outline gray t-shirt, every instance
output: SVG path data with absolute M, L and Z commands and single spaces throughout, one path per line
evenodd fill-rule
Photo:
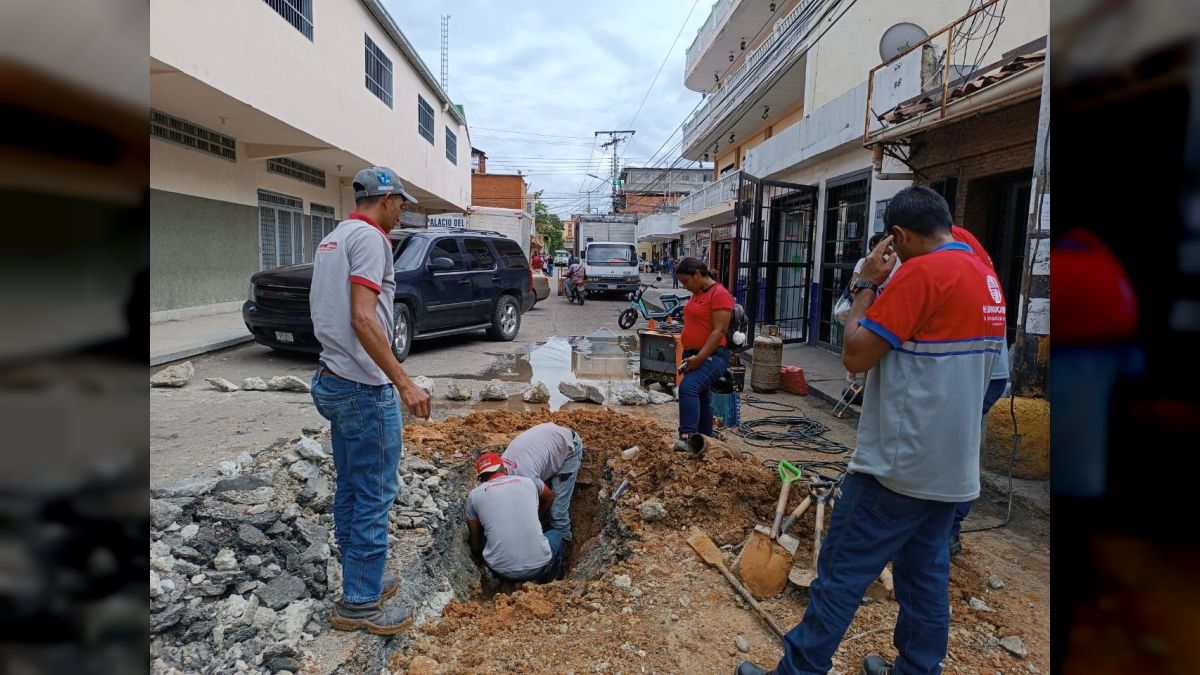
M 320 363 L 341 377 L 368 385 L 390 384 L 389 378 L 366 352 L 351 324 L 351 284 L 359 284 L 378 292 L 376 314 L 390 343 L 393 337 L 393 306 L 395 291 L 394 271 L 390 240 L 383 230 L 352 213 L 350 219 L 344 221 L 320 242 L 315 253 L 310 299 L 311 313 L 315 335 L 322 346 Z
M 551 423 L 544 423 L 532 427 L 519 435 L 511 441 L 502 455 L 505 464 L 511 474 L 548 481 L 557 474 L 565 461 L 575 450 L 575 432 L 569 428 Z
M 501 575 L 517 575 L 539 569 L 547 564 L 552 556 L 551 548 L 542 531 L 538 513 L 539 496 L 545 487 L 541 480 L 514 475 L 491 479 L 475 488 L 468 495 L 466 507 L 466 520 L 480 520 L 486 540 L 482 556 L 490 568 Z

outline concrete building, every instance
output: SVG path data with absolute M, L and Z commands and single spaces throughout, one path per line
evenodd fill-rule
M 158 320 L 237 310 L 244 298 L 250 275 L 261 269 L 309 261 L 317 242 L 354 208 L 350 181 L 356 171 L 373 163 L 395 168 L 420 205 L 405 215 L 404 223 L 423 226 L 428 214 L 464 211 L 471 202 L 469 131 L 463 112 L 452 103 L 379 0 L 329 0 L 314 14 L 313 3 L 272 0 L 265 2 L 152 0 L 150 42 L 150 157 L 151 319 Z
M 837 351 L 841 346 L 841 326 L 830 319 L 832 304 L 845 287 L 871 233 L 882 230 L 881 215 L 888 199 L 911 182 L 911 169 L 890 155 L 882 158 L 876 171 L 873 150 L 863 146 L 870 71 L 885 58 L 960 18 L 964 3 L 948 0 L 904 4 L 880 0 L 789 0 L 768 6 L 747 0 L 719 0 L 686 54 L 685 84 L 706 95 L 704 102 L 683 126 L 683 158 L 714 162 L 713 183 L 680 201 L 681 250 L 703 256 L 745 305 L 758 325 L 776 324 L 789 342 L 810 342 Z M 959 26 L 960 44 L 927 63 L 950 64 L 953 78 L 1047 34 L 1048 0 L 1012 0 L 987 6 L 987 14 Z M 925 68 L 923 85 L 940 90 L 944 69 Z
M 621 187 L 621 209 L 617 212 L 644 215 L 673 211 L 677 212 L 679 200 L 703 188 L 711 179 L 711 170 L 699 168 L 674 168 L 669 167 L 627 167 L 620 173 Z M 647 261 L 659 259 L 664 253 L 673 257 L 677 254 L 677 242 L 682 231 L 677 227 L 663 227 L 661 218 L 650 221 L 658 224 L 646 230 L 646 238 L 642 238 L 642 228 L 639 228 L 638 243 L 638 253 L 640 258 Z M 675 222 L 679 219 L 676 213 Z

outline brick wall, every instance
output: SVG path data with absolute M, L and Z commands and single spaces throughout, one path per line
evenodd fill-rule
M 622 213 L 652 213 L 656 211 L 656 207 L 661 204 L 677 204 L 682 195 L 673 194 L 669 195 L 646 195 L 626 193 L 626 206 Z
M 912 145 L 912 164 L 920 174 L 914 184 L 927 185 L 947 177 L 957 177 L 957 193 L 955 197 L 955 221 L 976 235 L 983 233 L 987 218 L 987 200 L 971 192 L 972 182 L 982 177 L 1031 168 L 1034 160 L 1038 119 L 1039 100 L 1035 99 L 999 111 L 983 114 L 917 136 Z M 977 192 L 984 184 L 976 182 Z
M 527 187 L 522 175 L 482 174 L 472 174 L 472 206 L 493 207 L 515 209 L 524 209 Z

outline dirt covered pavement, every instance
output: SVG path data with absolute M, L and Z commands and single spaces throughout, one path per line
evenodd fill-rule
M 757 457 L 699 459 L 672 450 L 670 433 L 652 418 L 628 416 L 614 409 L 597 407 L 550 412 L 546 410 L 485 412 L 406 428 L 406 452 L 429 460 L 460 459 L 466 465 L 471 449 L 501 449 L 517 432 L 548 420 L 576 429 L 584 441 L 585 457 L 571 511 L 577 540 L 567 579 L 546 585 L 496 589 L 488 583 L 472 586 L 470 598 L 447 605 L 442 618 L 427 622 L 388 647 L 387 667 L 400 673 L 729 673 L 743 657 L 771 667 L 781 654 L 781 645 L 715 569 L 705 566 L 684 541 L 693 526 L 706 531 L 726 552 L 728 566 L 755 523 L 770 523 L 779 483 Z M 964 536 L 965 552 L 954 561 L 951 581 L 952 623 L 946 673 L 1048 673 L 1049 645 L 1049 584 L 1048 521 L 1016 511 L 1009 527 Z M 886 600 L 862 605 L 836 657 L 834 672 L 855 673 L 863 656 L 874 651 L 892 659 L 891 632 L 899 605 Z M 762 604 L 787 629 L 800 620 L 809 594 L 789 585 L 780 596 Z M 1004 519 L 1004 495 L 984 494 L 967 525 Z M 796 566 L 811 565 L 812 511 L 791 531 L 800 541 Z M 627 476 L 631 483 L 615 503 L 609 496 Z M 828 460 L 830 456 L 792 452 L 794 459 Z M 801 500 L 804 490 L 793 490 L 789 509 Z M 628 461 L 621 451 L 636 445 L 640 450 Z M 731 445 L 746 447 L 734 436 Z

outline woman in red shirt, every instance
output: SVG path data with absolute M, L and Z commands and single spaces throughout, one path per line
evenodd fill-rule
M 715 280 L 705 263 L 691 257 L 680 260 L 675 270 L 675 278 L 692 294 L 684 309 L 684 323 L 681 336 L 685 373 L 678 392 L 679 404 L 679 439 L 676 448 L 687 449 L 687 440 L 692 434 L 699 433 L 709 436 L 713 434 L 713 412 L 711 406 L 711 386 L 729 369 L 730 353 L 725 344 L 725 336 L 734 308 L 734 300 L 728 290 Z

